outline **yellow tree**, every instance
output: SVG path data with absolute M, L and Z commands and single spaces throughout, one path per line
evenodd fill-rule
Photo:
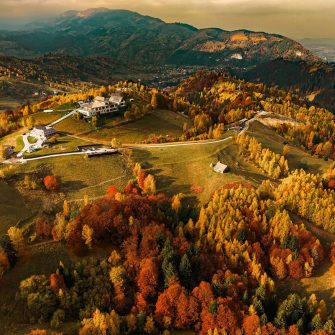
M 90 250 L 92 248 L 92 244 L 93 240 L 94 230 L 90 227 L 88 225 L 84 225 L 82 231 L 82 237 L 85 243 Z
M 23 249 L 24 245 L 24 239 L 23 234 L 21 229 L 13 226 L 9 228 L 7 233 L 16 251 L 20 254 Z

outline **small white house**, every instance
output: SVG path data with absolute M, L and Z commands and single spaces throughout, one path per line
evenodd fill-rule
M 243 56 L 239 53 L 236 53 L 232 54 L 230 58 L 232 59 L 241 60 L 243 59 Z
M 223 173 L 228 172 L 229 168 L 228 166 L 220 162 L 217 162 L 215 166 L 214 165 L 213 169 L 215 172 L 223 174 Z
M 46 138 L 51 136 L 57 133 L 55 129 L 51 127 L 41 126 L 37 126 L 36 125 L 30 133 L 30 134 L 35 137 L 44 137 Z

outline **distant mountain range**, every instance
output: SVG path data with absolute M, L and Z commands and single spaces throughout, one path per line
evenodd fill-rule
M 312 51 L 315 54 L 325 61 L 330 62 L 335 62 L 335 38 L 307 38 L 300 40 L 301 44 L 305 47 Z
M 306 60 L 311 61 L 319 59 L 299 43 L 283 36 L 261 32 L 254 32 L 245 30 L 227 31 L 218 28 L 198 29 L 190 25 L 179 23 L 166 23 L 159 19 L 124 10 L 111 10 L 103 8 L 80 11 L 70 11 L 63 14 L 46 22 L 38 22 L 26 26 L 24 31 L 0 31 L 0 53 L 11 56 L 24 57 L 32 57 L 39 56 L 49 53 L 61 53 L 73 56 L 94 56 L 111 57 L 114 61 L 131 62 L 159 65 L 163 64 L 220 66 L 227 63 L 235 66 L 246 67 L 255 65 L 278 58 L 283 58 L 289 60 Z

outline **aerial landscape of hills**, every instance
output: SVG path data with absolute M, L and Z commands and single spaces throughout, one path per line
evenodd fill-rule
M 307 0 L 269 5 L 267 1 L 243 1 L 246 11 L 235 5 L 240 2 L 210 1 L 207 5 L 194 0 L 188 3 L 137 0 L 136 5 L 152 17 L 134 11 L 134 4 L 124 0 L 132 10 L 102 8 L 95 0 L 45 2 L 4 0 L 0 5 L 0 26 L 0 335 L 335 335 L 335 64 L 331 37 L 332 27 L 326 27 L 326 16 L 334 9 L 322 0 L 316 4 Z M 313 22 L 301 20 L 308 14 L 314 17 L 312 33 L 296 40 L 277 33 L 263 32 L 269 14 L 271 19 L 270 30 L 285 32 L 291 26 L 293 36 L 299 36 L 299 29 L 308 29 Z M 162 10 L 169 12 L 165 21 L 154 16 Z M 320 11 L 324 13 L 324 26 L 316 25 Z M 226 12 L 235 19 L 234 25 L 228 25 Z M 197 29 L 197 17 L 207 24 Z M 215 17 L 224 18 L 216 29 Z M 244 24 L 253 17 L 254 26 Z M 212 18 L 207 12 L 215 8 Z M 82 10 L 88 4 L 94 7 Z

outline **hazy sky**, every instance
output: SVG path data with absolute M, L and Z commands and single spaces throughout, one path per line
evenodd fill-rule
M 145 14 L 157 17 L 169 22 L 185 22 L 201 28 L 206 27 L 218 27 L 229 30 L 244 28 L 259 31 L 275 32 L 295 38 L 308 37 L 335 37 L 335 0 L 182 0 L 62 0 L 0 0 L 0 23 L 6 21 L 10 18 L 19 18 L 25 21 L 27 17 L 45 16 L 56 15 L 64 11 L 72 9 L 82 9 L 98 7 L 119 8 L 133 10 Z

